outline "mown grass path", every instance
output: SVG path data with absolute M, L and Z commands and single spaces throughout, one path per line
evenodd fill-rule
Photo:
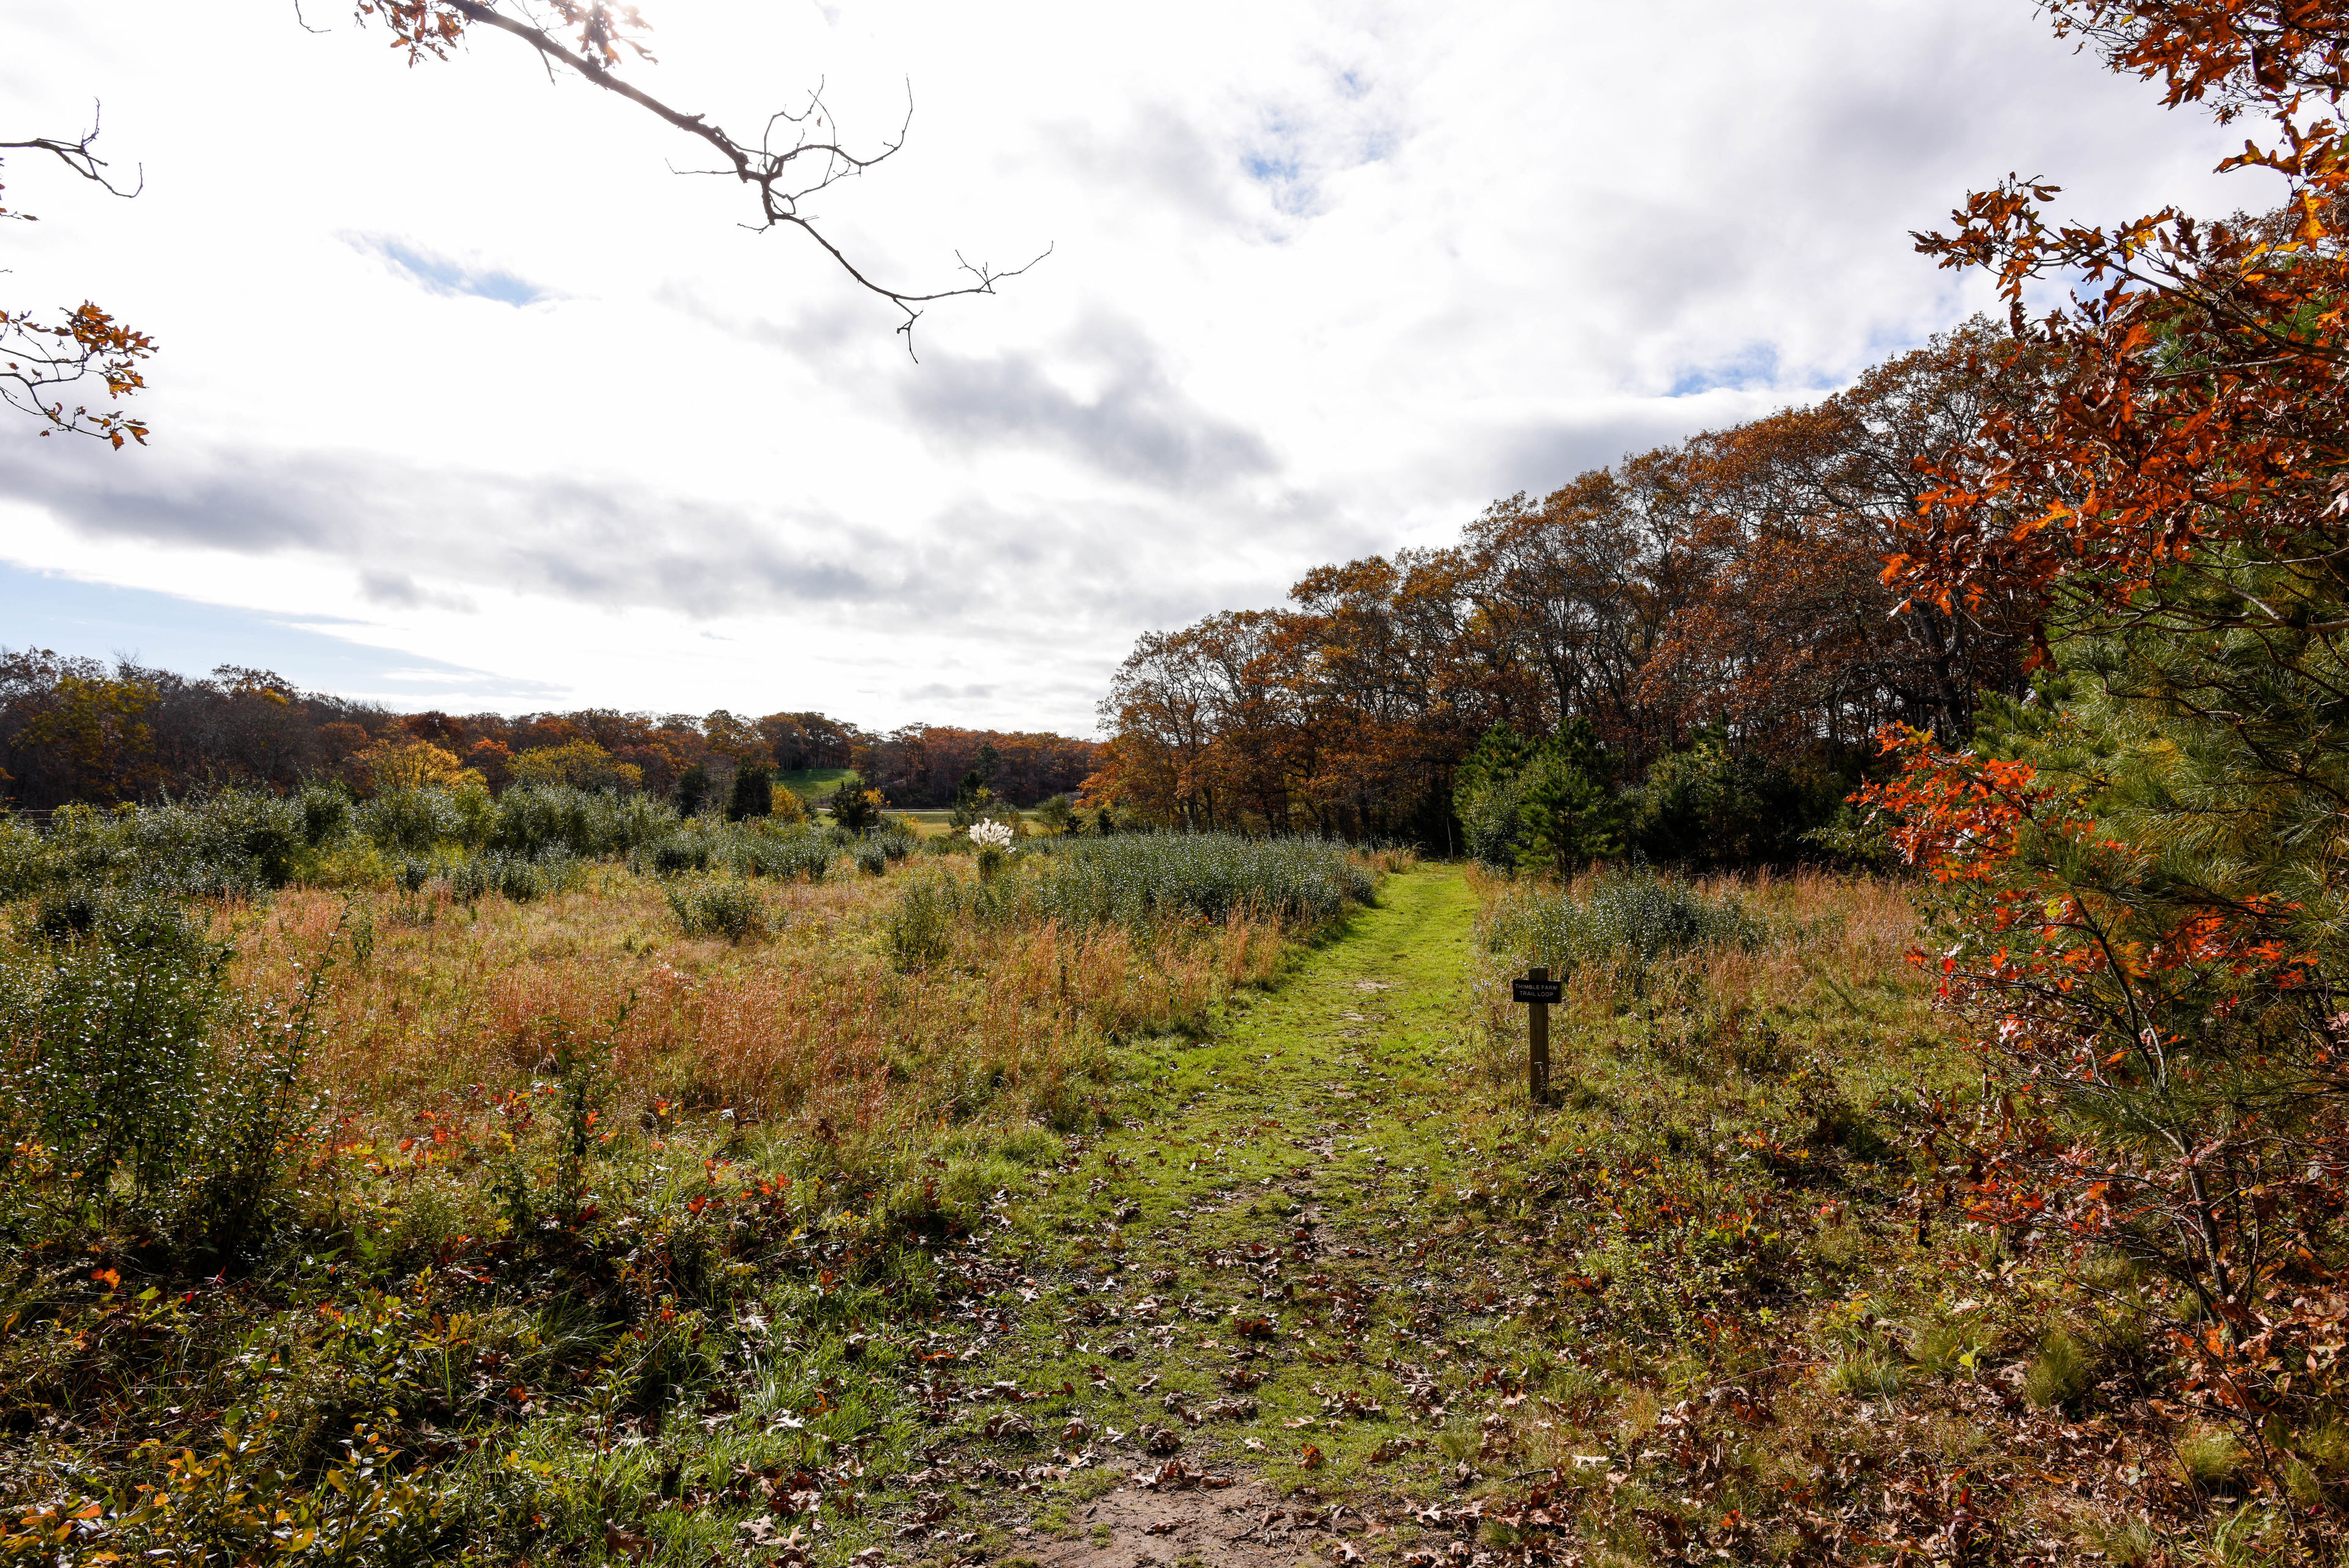
M 1507 1262 L 1447 1250 L 1465 1228 L 1431 1225 L 1433 1201 L 1462 1165 L 1509 1136 L 1488 1085 L 1475 1090 L 1469 971 L 1475 902 L 1456 868 L 1427 868 L 1387 878 L 1378 904 L 1309 950 L 1278 990 L 1237 1002 L 1209 1040 L 1149 1046 L 1138 1066 L 1149 1085 L 1139 1115 L 993 1209 L 988 1297 L 965 1303 L 980 1337 L 951 1351 L 956 1373 L 930 1385 L 928 1416 L 953 1438 L 928 1449 L 940 1495 L 967 1494 L 972 1511 L 929 1532 L 938 1562 L 970 1553 L 1064 1562 L 1294 1557 L 1310 1540 L 1351 1533 L 1364 1551 L 1387 1547 L 1383 1501 L 1443 1485 L 1475 1444 L 1447 1429 L 1445 1405 L 1517 1348 L 1505 1328 L 1524 1282 Z M 1206 1524 L 1248 1523 L 1245 1540 Z

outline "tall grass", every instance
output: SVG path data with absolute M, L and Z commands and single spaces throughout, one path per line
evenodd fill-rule
M 1311 838 L 1253 839 L 1235 835 L 1164 835 L 1050 841 L 1052 849 L 1023 855 L 1002 875 L 977 881 L 940 870 L 908 882 L 888 919 L 889 943 L 901 966 L 917 967 L 943 958 L 954 931 L 963 927 L 1050 926 L 1069 932 L 1115 925 L 1140 930 L 1160 923 L 1191 920 L 1219 922 L 1239 914 L 1295 929 L 1318 925 L 1373 897 L 1373 878 L 1340 845 Z
M 1915 929 L 1915 913 L 1904 890 L 1890 882 L 1809 873 L 1692 879 L 1653 872 L 1609 871 L 1585 877 L 1566 887 L 1471 874 L 1481 894 L 1480 944 L 1487 954 L 1477 988 L 1493 1075 L 1504 1079 L 1520 1071 L 1526 1010 L 1511 1002 L 1508 978 L 1540 964 L 1567 983 L 1564 1027 L 1590 1038 L 1652 1052 L 1692 1071 L 1775 1071 L 1791 1064 L 1785 1041 L 1790 1019 L 1829 1020 L 1828 1029 L 1860 1035 L 1904 1012 L 1910 979 L 1903 958 Z M 1849 993 L 1838 974 L 1889 977 L 1882 995 Z
M 1764 941 L 1768 926 L 1735 890 L 1708 891 L 1679 877 L 1636 872 L 1614 872 L 1586 878 L 1567 888 L 1540 890 L 1503 904 L 1487 923 L 1488 947 L 1550 968 L 1554 975 L 1565 977 L 1593 964 L 1641 972 L 1660 960 L 1702 950 L 1754 950 Z

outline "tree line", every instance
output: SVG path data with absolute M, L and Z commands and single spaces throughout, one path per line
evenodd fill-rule
M 1142 637 L 1101 707 L 1108 742 L 1093 793 L 1146 819 L 1172 825 L 1404 837 L 1457 847 L 1471 835 L 1472 800 L 1515 735 L 1528 743 L 1521 764 L 1552 737 L 1587 735 L 1582 768 L 1638 786 L 1658 767 L 1712 769 L 1720 790 L 1824 816 L 1847 794 L 1887 722 L 1963 736 L 1985 694 L 2020 694 L 2033 625 L 2027 595 L 1993 587 L 1959 601 L 1915 600 L 1883 575 L 1934 482 L 1929 465 L 1969 439 L 1992 411 L 2025 402 L 2046 372 L 2041 357 L 1979 320 L 1868 370 L 1848 389 L 1820 402 L 1658 448 L 1580 475 L 1537 501 L 1521 493 L 1494 504 L 1451 545 L 1317 567 L 1294 584 L 1287 608 L 1221 611 L 1182 629 Z M 1464 780 L 1462 769 L 1488 734 L 1500 746 Z
M 916 809 L 951 805 L 965 777 L 978 772 L 994 794 L 1024 805 L 1075 790 L 1094 766 L 1094 743 L 1064 736 L 911 724 L 881 733 L 817 712 L 658 714 L 597 709 L 523 714 L 396 713 L 380 705 L 303 690 L 271 671 L 226 664 L 200 678 L 140 665 L 33 650 L 0 651 L 0 794 L 14 809 L 46 810 L 74 803 L 109 805 L 247 786 L 283 793 L 312 781 L 338 780 L 365 794 L 382 777 L 444 782 L 471 773 L 494 793 L 528 781 L 705 801 L 719 800 L 743 766 L 788 772 L 854 769 L 892 805 Z

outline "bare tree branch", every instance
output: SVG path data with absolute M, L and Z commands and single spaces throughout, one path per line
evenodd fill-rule
M 580 32 L 577 48 L 541 26 L 506 15 L 481 0 L 362 0 L 360 10 L 383 14 L 413 59 L 428 53 L 442 58 L 468 23 L 507 33 L 533 47 L 549 65 L 560 64 L 588 81 L 637 106 L 715 151 L 722 167 L 689 171 L 734 179 L 758 193 L 759 220 L 744 226 L 761 231 L 787 225 L 802 230 L 862 287 L 896 306 L 905 317 L 897 328 L 912 350 L 912 330 L 925 306 L 945 298 L 994 293 L 998 283 L 1022 275 L 1052 253 L 1050 246 L 1018 268 L 1001 269 L 957 258 L 970 282 L 922 293 L 891 286 L 866 274 L 822 232 L 802 204 L 838 182 L 878 165 L 902 149 L 912 111 L 909 89 L 906 124 L 876 152 L 860 156 L 835 141 L 812 139 L 810 130 L 831 119 L 818 86 L 801 112 L 771 115 L 755 145 L 738 140 L 701 114 L 679 111 L 616 75 L 622 45 L 647 59 L 653 57 L 624 32 L 645 26 L 630 7 L 615 16 L 605 5 L 555 0 L 555 10 Z M 787 144 L 778 141 L 779 126 L 796 128 Z
M 145 444 L 148 426 L 117 410 L 95 411 L 84 405 L 68 410 L 56 389 L 96 374 L 105 382 L 109 398 L 128 397 L 144 385 L 138 363 L 155 351 L 152 338 L 117 321 L 95 303 L 87 301 L 54 323 L 38 319 L 31 312 L 0 308 L 0 401 L 45 421 L 44 437 L 59 431 L 101 438 L 119 450 L 128 440 Z M 108 175 L 109 164 L 92 151 L 99 131 L 99 107 L 94 104 L 92 129 L 73 141 L 43 137 L 0 142 L 0 151 L 46 151 L 54 155 L 76 174 L 122 198 L 136 197 L 143 188 L 143 169 L 138 184 L 126 191 Z M 34 221 L 33 215 L 0 208 L 0 217 Z
M 106 189 L 109 193 L 127 199 L 136 197 L 143 189 L 143 165 L 140 168 L 138 182 L 128 191 L 116 185 L 107 172 L 109 162 L 96 155 L 91 148 L 100 133 L 101 105 L 94 101 L 92 125 L 89 130 L 73 141 L 40 137 L 14 141 L 0 141 L 0 152 L 10 151 L 33 151 L 51 152 L 76 174 Z M 26 217 L 19 213 L 8 216 Z

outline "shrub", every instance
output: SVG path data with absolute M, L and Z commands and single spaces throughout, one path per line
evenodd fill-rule
M 558 785 L 530 785 L 510 788 L 498 801 L 497 823 L 491 842 L 499 848 L 531 856 L 558 851 L 574 857 L 595 857 L 623 855 L 675 833 L 679 826 L 678 815 L 661 802 L 641 795 L 623 795 Z
M 320 848 L 350 830 L 352 801 L 347 790 L 336 784 L 313 784 L 305 785 L 295 796 L 301 815 L 303 841 L 312 848 Z
M 881 876 L 886 872 L 889 858 L 883 845 L 875 839 L 868 837 L 860 841 L 853 851 L 854 860 L 860 870 L 869 875 Z
M 303 810 L 297 800 L 233 789 L 202 798 L 102 814 L 87 807 L 65 807 L 56 814 L 45 843 L 11 847 L 23 858 L 11 874 L 11 880 L 27 880 L 24 890 L 44 882 L 117 883 L 172 895 L 212 897 L 283 885 L 305 846 Z
M 825 800 L 835 825 L 848 832 L 856 833 L 876 825 L 881 815 L 884 804 L 879 791 L 868 788 L 860 775 L 852 772 L 843 778 L 835 789 Z
M 576 884 L 581 869 L 577 861 L 561 854 L 533 857 L 492 851 L 454 863 L 446 874 L 451 895 L 469 902 L 493 892 L 518 903 L 562 891 Z
M 770 815 L 773 808 L 773 787 L 772 769 L 765 763 L 744 760 L 738 763 L 733 774 L 725 815 L 730 823 Z
M 24 819 L 11 813 L 0 816 L 0 901 L 22 898 L 51 880 L 57 866 L 46 836 Z
M 1 1112 L 12 1129 L 11 1147 L 35 1140 L 47 1147 L 59 1172 L 78 1173 L 86 1189 L 102 1192 L 119 1168 L 140 1192 L 158 1191 L 172 1179 L 202 1113 L 201 1072 L 205 1036 L 220 995 L 225 956 L 175 906 L 153 897 L 72 890 L 43 901 L 29 933 L 36 946 L 0 971 L 0 1023 L 5 1023 Z
M 361 836 L 386 852 L 426 853 L 443 843 L 460 840 L 467 825 L 449 790 L 419 788 L 385 791 L 359 805 L 354 813 L 354 826 Z
M 202 1113 L 191 1136 L 171 1218 L 182 1251 L 214 1262 L 252 1258 L 259 1236 L 287 1193 L 285 1171 L 308 1107 L 302 1094 L 303 1069 L 319 1034 L 318 1004 L 333 957 L 332 947 L 313 964 L 305 987 L 290 1005 L 272 1001 L 234 1008 L 203 1054 L 204 1068 L 200 1085 Z
M 1041 911 L 1069 926 L 1111 923 L 1136 924 L 1154 918 L 1196 917 L 1217 921 L 1242 909 L 1304 925 L 1334 919 L 1353 903 L 1369 903 L 1374 892 L 1370 874 L 1351 861 L 1343 845 L 1310 838 L 1249 839 L 1232 835 L 1133 834 L 1104 839 L 1073 841 L 1049 857 L 1037 879 L 1035 898 Z
M 1631 844 L 1640 853 L 1655 861 L 1684 865 L 1729 865 L 1759 862 L 1787 863 L 1803 857 L 1807 834 L 1834 819 L 1853 783 L 1833 774 L 1802 776 L 1750 753 L 1733 752 L 1723 732 L 1714 730 L 1701 734 L 1686 748 L 1660 757 L 1628 802 L 1632 816 Z
M 961 903 L 956 883 L 947 877 L 926 873 L 908 882 L 886 917 L 887 943 L 894 961 L 902 970 L 920 970 L 943 961 L 949 950 L 950 938 L 960 916 Z
M 1519 853 L 1523 787 L 1520 776 L 1532 749 L 1507 723 L 1500 723 L 1488 730 L 1460 765 L 1454 779 L 1454 803 L 1471 857 L 1495 869 L 1514 867 Z
M 671 835 L 650 846 L 645 860 L 654 874 L 665 877 L 708 870 L 711 857 L 711 846 L 708 835 L 688 831 L 681 831 Z
M 1546 963 L 1560 977 L 1588 964 L 1609 964 L 1638 975 L 1661 959 L 1703 949 L 1759 946 L 1768 929 L 1734 894 L 1709 899 L 1683 878 L 1628 871 L 1596 877 L 1578 898 L 1571 891 L 1532 900 L 1506 912 L 1491 929 L 1492 950 L 1512 952 L 1533 963 Z
M 1218 921 L 1244 910 L 1304 926 L 1326 920 L 1372 897 L 1372 880 L 1340 845 L 1314 839 L 1253 840 L 1227 835 L 1152 834 L 1102 839 L 1052 839 L 1050 851 L 1034 856 L 1030 872 L 969 881 L 937 873 L 909 881 L 888 918 L 889 947 L 901 967 L 919 967 L 942 959 L 957 925 L 1003 925 L 1018 920 L 1055 920 L 1065 929 L 1187 919 Z M 949 836 L 936 843 L 971 844 L 966 836 Z
M 679 815 L 689 817 L 698 814 L 711 798 L 714 784 L 705 764 L 696 763 L 682 771 L 677 785 L 676 807 Z
M 765 933 L 769 925 L 765 903 L 752 888 L 738 879 L 696 878 L 677 880 L 667 888 L 667 900 L 684 932 L 690 936 L 721 935 L 736 941 Z

